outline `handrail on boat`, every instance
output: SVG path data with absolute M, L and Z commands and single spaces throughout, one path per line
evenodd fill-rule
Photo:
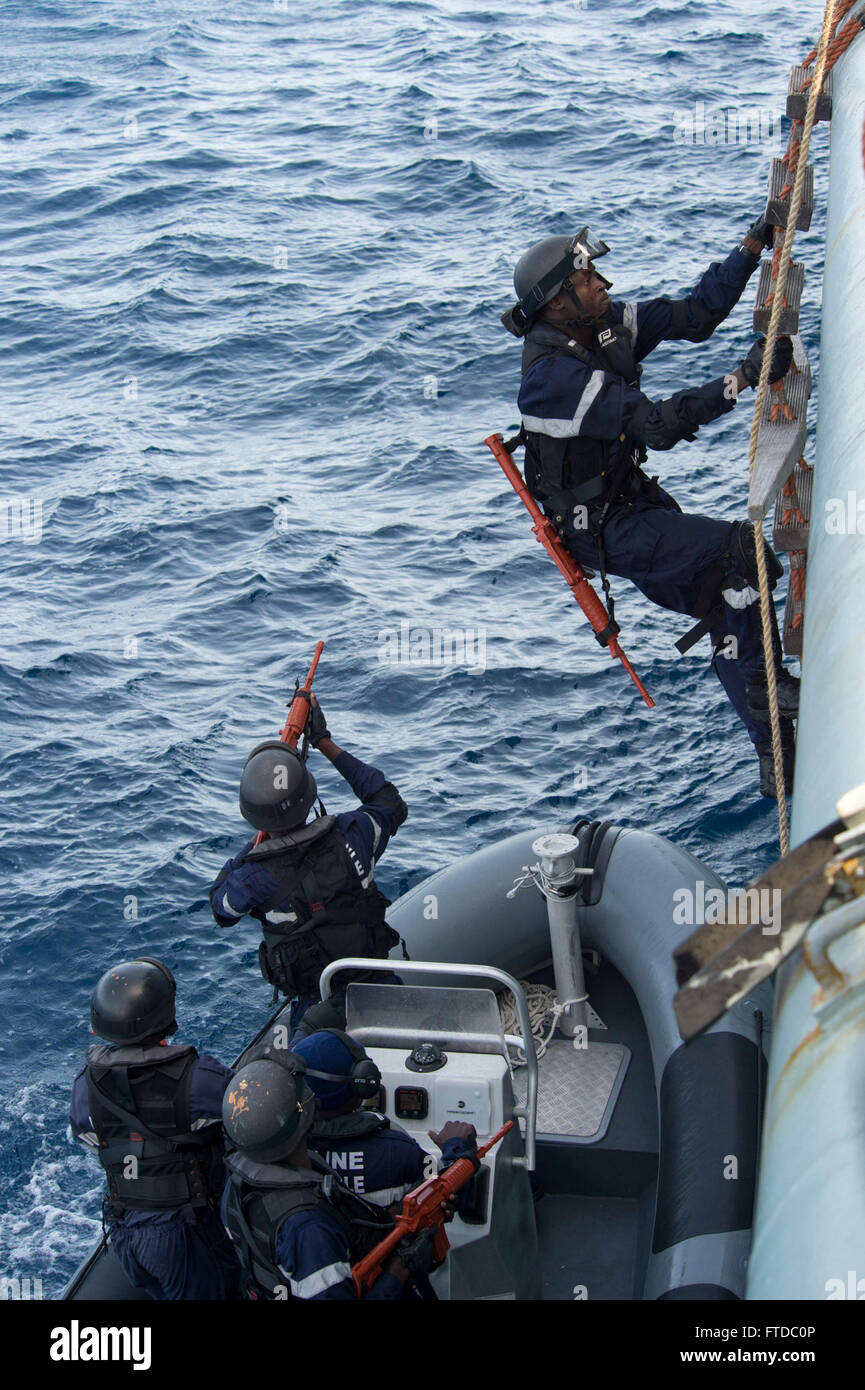
M 535 1168 L 538 1083 L 538 1064 L 532 1038 L 532 1032 L 525 993 L 519 981 L 505 971 L 493 966 L 446 962 L 398 961 L 350 957 L 330 962 L 321 973 L 320 991 L 323 1002 L 330 997 L 330 985 L 334 975 L 346 969 L 359 969 L 370 971 L 392 972 L 396 966 L 400 974 L 407 973 L 479 977 L 495 981 L 508 989 L 515 998 L 526 1058 L 527 1078 L 526 1101 L 524 1106 L 515 1106 L 513 1114 L 525 1119 L 525 1155 L 515 1157 L 511 1162 L 532 1172 Z

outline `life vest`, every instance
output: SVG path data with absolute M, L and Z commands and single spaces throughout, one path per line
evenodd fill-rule
M 629 495 L 638 490 L 643 479 L 638 467 L 647 457 L 644 445 L 624 435 L 612 441 L 578 437 L 559 438 L 523 429 L 526 450 L 525 475 L 529 489 L 557 525 L 566 526 L 568 512 L 576 505 L 600 506 L 619 493 Z M 631 335 L 626 327 L 611 322 L 597 332 L 591 349 L 585 348 L 546 323 L 538 322 L 527 334 L 522 357 L 522 376 L 540 357 L 565 355 L 578 358 L 593 371 L 601 370 L 621 376 L 629 386 L 638 387 L 643 368 L 635 360 Z M 646 401 L 640 417 L 635 413 L 636 424 L 644 423 L 652 405 Z
M 372 880 L 364 887 L 357 865 L 350 856 L 334 815 L 321 816 L 309 825 L 268 839 L 248 851 L 244 861 L 261 863 L 279 886 L 269 899 L 251 912 L 262 924 L 264 938 L 258 952 L 263 978 L 288 996 L 317 994 L 320 973 L 329 962 L 343 956 L 385 957 L 400 938 L 387 923 L 384 916 L 390 903 Z M 267 917 L 276 907 L 285 920 L 275 924 Z
M 386 1212 L 347 1190 L 314 1152 L 309 1154 L 310 1169 L 292 1169 L 276 1163 L 262 1163 L 234 1150 L 225 1160 L 229 1178 L 224 1210 L 224 1221 L 238 1252 L 249 1297 L 268 1300 L 292 1298 L 287 1276 L 278 1264 L 275 1245 L 280 1226 L 291 1215 L 318 1208 L 328 1211 L 345 1233 L 351 1265 L 363 1258 L 393 1229 L 394 1221 Z
M 107 1212 L 114 1217 L 128 1210 L 184 1209 L 189 1220 L 195 1220 L 195 1210 L 216 1205 L 224 1180 L 221 1126 L 214 1124 L 201 1131 L 192 1131 L 189 1102 L 193 1068 L 198 1054 L 193 1046 L 116 1046 L 98 1043 L 87 1050 L 85 1075 L 91 1120 L 99 1142 L 98 1155 L 107 1177 L 109 1193 Z

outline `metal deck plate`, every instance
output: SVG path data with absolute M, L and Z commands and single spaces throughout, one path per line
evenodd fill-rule
M 587 1048 L 575 1049 L 569 1039 L 557 1039 L 551 1043 L 539 1063 L 538 1136 L 567 1136 L 576 1142 L 593 1143 L 602 1139 L 607 1130 L 630 1059 L 630 1051 L 625 1045 L 590 1042 Z M 514 1075 L 514 1088 L 518 1105 L 525 1102 L 525 1069 L 520 1069 Z

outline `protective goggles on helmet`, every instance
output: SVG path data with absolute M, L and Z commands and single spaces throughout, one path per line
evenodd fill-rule
M 592 263 L 595 259 L 608 253 L 610 249 L 607 244 L 593 233 L 588 226 L 584 226 L 572 239 L 563 257 L 535 283 L 523 298 L 500 319 L 505 327 L 516 336 L 521 337 L 526 333 L 534 316 L 560 287 L 574 270 L 593 270 L 605 286 L 610 289 L 611 283 L 596 270 Z

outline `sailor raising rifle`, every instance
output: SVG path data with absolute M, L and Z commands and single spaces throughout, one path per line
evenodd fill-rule
M 258 951 L 262 974 L 278 993 L 293 999 L 288 1028 L 292 1034 L 308 1008 L 319 1001 L 319 976 L 327 963 L 344 956 L 386 957 L 400 937 L 384 920 L 389 901 L 374 883 L 374 868 L 392 836 L 407 817 L 407 808 L 393 784 L 376 768 L 362 762 L 334 742 L 311 686 L 321 643 L 306 682 L 296 694 L 281 738 L 260 743 L 249 755 L 240 780 L 240 813 L 260 833 L 223 867 L 209 893 L 212 910 L 219 927 L 229 927 L 246 914 L 260 921 L 264 935 Z M 306 742 L 326 757 L 347 782 L 361 804 L 353 810 L 329 816 L 320 802 L 314 818 L 307 820 L 317 798 L 317 784 L 296 744 L 302 732 Z M 337 998 L 351 979 L 365 979 L 364 972 L 345 972 L 337 979 Z M 331 1009 L 327 1020 L 340 1025 L 340 1018 Z

